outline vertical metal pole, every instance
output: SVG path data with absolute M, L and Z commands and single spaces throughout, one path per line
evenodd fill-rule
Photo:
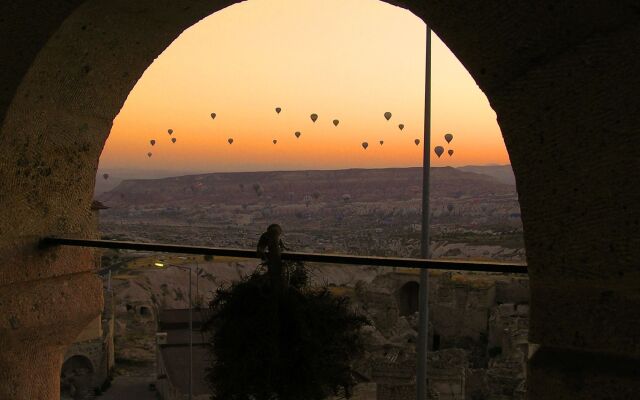
M 192 400 L 193 396 L 193 334 L 193 326 L 192 309 L 193 311 L 192 302 L 192 269 L 188 267 L 189 277 L 189 400 Z
M 424 121 L 423 156 L 422 212 L 421 231 L 421 258 L 430 258 L 429 243 L 429 215 L 430 211 L 429 204 L 430 162 L 431 106 L 431 30 L 427 25 L 426 31 L 425 98 Z M 419 330 L 417 355 L 416 396 L 417 400 L 427 400 L 427 352 L 428 330 L 428 269 L 421 269 L 420 274 L 419 297 Z
M 196 266 L 196 295 L 195 300 L 198 307 L 198 309 L 200 309 L 199 294 L 199 268 L 197 263 Z

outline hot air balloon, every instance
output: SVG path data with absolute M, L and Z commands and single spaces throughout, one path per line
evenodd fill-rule
M 108 173 L 104 173 L 103 176 L 103 177 L 106 181 L 109 177 L 109 174 Z
M 452 149 L 448 150 L 449 157 L 450 155 L 451 157 L 454 153 L 454 150 Z
M 333 123 L 335 127 L 337 127 L 340 121 L 338 119 L 334 119 L 336 120 L 333 120 Z
M 301 132 L 297 131 L 295 133 L 296 138 L 299 138 L 301 136 Z
M 151 151 L 150 153 L 149 151 L 147 154 L 148 157 L 151 157 L 152 155 Z
M 454 205 L 450 203 L 447 205 L 447 209 L 449 212 L 450 214 L 453 211 L 454 207 Z
M 444 150 L 445 149 L 441 146 L 436 146 L 434 149 L 434 151 L 438 158 L 443 154 Z
M 399 124 L 398 126 L 401 131 L 404 129 L 404 124 Z
M 379 141 L 380 145 L 383 145 L 385 143 L 383 142 L 385 141 L 381 140 Z
M 277 114 L 280 114 L 281 110 L 281 109 L 280 107 L 276 107 L 275 110 Z
M 171 139 L 172 143 L 176 143 L 177 138 L 176 140 L 176 138 L 173 138 Z
M 384 115 L 385 118 L 388 122 L 391 119 L 392 115 L 392 113 L 390 112 L 385 112 Z
M 368 148 L 368 144 L 367 142 L 363 142 L 362 145 L 362 147 L 366 150 Z
M 450 133 L 448 133 L 444 135 L 445 141 L 446 139 L 447 143 L 450 143 L 453 139 L 453 135 Z
M 420 143 L 420 139 L 415 139 L 414 142 L 417 147 Z
M 215 112 L 212 112 L 210 115 L 213 121 L 214 119 L 215 121 L 215 119 L 217 115 Z
M 150 139 L 150 143 L 153 147 L 155 145 L 156 141 L 152 139 L 151 141 Z
M 272 141 L 274 145 L 277 144 L 277 140 L 275 139 Z
M 168 129 L 168 134 L 171 135 L 172 135 L 173 131 L 173 129 Z
M 235 141 L 234 140 L 233 138 L 229 138 L 228 141 L 229 144 L 231 144 Z
M 311 114 L 310 117 L 312 121 L 313 122 L 315 123 L 318 118 L 318 115 L 314 113 L 315 114 Z

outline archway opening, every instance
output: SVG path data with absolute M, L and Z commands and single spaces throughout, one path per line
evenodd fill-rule
M 441 340 L 440 335 L 436 332 L 433 333 L 432 344 L 432 349 L 433 351 L 437 351 L 440 350 L 441 344 Z
M 256 233 L 275 220 L 282 224 L 297 249 L 378 255 L 418 257 L 420 251 L 413 241 L 419 236 L 420 200 L 424 98 L 424 23 L 410 12 L 377 0 L 356 5 L 335 1 L 319 6 L 313 1 L 244 2 L 219 11 L 186 30 L 145 72 L 117 116 L 101 157 L 96 182 L 96 195 L 112 208 L 101 214 L 101 231 L 111 237 L 253 247 Z M 522 232 L 515 182 L 494 112 L 469 73 L 434 34 L 433 63 L 433 147 L 443 147 L 444 154 L 430 151 L 432 166 L 431 217 L 435 257 L 510 260 L 524 259 Z M 357 225 L 365 230 L 359 239 L 344 234 Z M 267 21 L 260 17 L 265 13 L 278 15 Z
M 398 291 L 396 297 L 398 305 L 399 315 L 402 316 L 412 316 L 419 311 L 419 304 L 418 300 L 419 296 L 419 284 L 416 282 L 406 282 Z
M 93 378 L 94 368 L 91 362 L 86 356 L 80 355 L 74 355 L 65 361 L 62 366 L 60 376 L 60 388 L 61 398 L 66 399 L 85 399 L 92 391 Z
M 213 246 L 253 248 L 262 230 L 275 221 L 285 227 L 287 245 L 294 250 L 388 256 L 419 257 L 421 174 L 424 101 L 424 23 L 406 11 L 378 1 L 361 2 L 371 9 L 354 11 L 351 5 L 336 0 L 302 12 L 310 3 L 248 2 L 220 11 L 186 30 L 147 70 L 131 93 L 116 120 L 104 149 L 96 179 L 100 199 L 110 208 L 101 213 L 101 229 L 110 237 Z M 473 165 L 491 163 L 507 164 L 509 160 L 493 111 L 469 74 L 436 36 L 434 40 L 432 166 L 432 206 L 433 251 L 436 258 L 480 260 L 525 258 L 521 224 L 512 217 L 519 204 L 510 165 Z M 395 294 L 392 282 L 374 318 L 379 334 L 407 345 L 406 353 L 414 351 L 419 289 L 417 282 L 409 282 Z M 166 262 L 206 269 L 196 277 L 201 294 L 224 282 L 223 268 L 239 277 L 253 268 L 238 262 L 172 257 Z M 160 308 L 187 308 L 187 280 L 182 272 L 142 272 L 154 281 L 173 275 L 148 297 Z M 460 283 L 457 276 L 437 281 L 436 286 L 459 286 L 449 313 L 463 316 L 463 297 L 474 290 L 474 278 Z M 371 281 L 373 274 L 349 275 L 341 272 L 329 277 L 336 293 L 355 293 L 354 281 Z M 481 342 L 479 331 L 469 340 L 464 318 L 457 320 L 456 332 L 443 327 L 443 337 L 456 343 Z M 494 305 L 490 299 L 482 299 L 484 316 Z M 267 12 L 275 15 L 268 21 L 258 17 Z M 429 344 L 440 351 L 439 337 Z M 144 263 L 133 261 L 128 268 L 135 269 Z M 437 327 L 449 314 L 441 312 Z M 386 270 L 392 281 L 401 278 Z M 138 171 L 122 171 L 127 165 Z

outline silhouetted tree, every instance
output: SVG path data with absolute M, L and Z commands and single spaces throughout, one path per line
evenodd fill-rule
M 332 395 L 350 397 L 355 382 L 352 376 L 351 363 L 364 349 L 358 330 L 369 321 L 350 310 L 347 298 L 333 296 L 326 287 L 314 289 L 309 286 L 307 270 L 300 264 L 285 264 L 283 268 L 286 284 L 275 287 L 273 278 L 260 269 L 240 282 L 225 288 L 219 288 L 210 304 L 212 318 L 206 326 L 212 333 L 212 364 L 208 371 L 208 378 L 215 400 L 320 400 Z

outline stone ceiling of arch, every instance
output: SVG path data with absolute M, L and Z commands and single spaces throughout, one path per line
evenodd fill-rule
M 509 7 L 507 2 L 494 2 L 459 0 L 436 1 L 406 0 L 391 0 L 387 2 L 410 10 L 420 17 L 425 17 L 471 72 L 483 90 L 491 91 L 525 72 L 532 63 L 543 62 L 561 52 L 569 45 L 581 42 L 595 31 L 618 29 L 622 25 L 636 21 L 640 12 L 633 0 L 619 1 L 614 8 L 606 1 L 571 2 L 559 3 L 552 1 L 522 2 L 516 7 Z M 18 86 L 37 54 L 64 20 L 87 5 L 102 9 L 100 17 L 109 18 L 109 14 L 118 15 L 122 12 L 112 12 L 119 6 L 150 22 L 164 23 L 169 33 L 177 36 L 182 30 L 208 15 L 238 1 L 182 1 L 130 2 L 99 0 L 56 0 L 43 3 L 35 1 L 3 2 L 0 8 L 0 59 L 12 61 L 0 64 L 0 121 L 2 121 Z

